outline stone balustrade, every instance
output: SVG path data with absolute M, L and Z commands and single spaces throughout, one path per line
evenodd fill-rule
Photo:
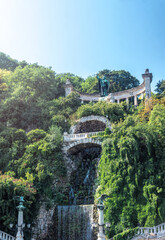
M 165 237 L 165 223 L 162 223 L 162 224 L 152 227 L 139 227 L 138 231 L 137 232 L 136 236 L 133 237 L 132 240 L 137 240 L 148 239 L 152 238 L 159 239 L 163 239 L 160 237 Z
M 141 235 L 146 234 L 153 233 L 158 235 L 163 233 L 164 235 L 165 233 L 165 223 L 163 223 L 157 226 L 151 227 L 140 227 L 138 231 L 138 234 Z
M 92 132 L 84 133 L 74 134 L 70 134 L 64 133 L 64 142 L 66 142 L 79 141 L 81 139 L 89 138 L 96 135 L 96 136 L 104 133 L 104 131 L 99 131 L 101 132 Z
M 11 235 L 6 233 L 2 231 L 0 231 L 0 240 L 16 240 L 16 238 Z

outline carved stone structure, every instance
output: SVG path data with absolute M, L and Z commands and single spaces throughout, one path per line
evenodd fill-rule
M 133 240 L 138 240 L 153 239 L 163 239 L 161 240 L 165 239 L 165 223 L 163 223 L 157 226 L 151 227 L 140 227 L 137 234 L 134 238 L 131 239 Z
M 83 149 L 81 148 L 86 148 L 88 146 L 92 145 L 92 146 L 96 145 L 97 147 L 97 145 L 101 146 L 101 142 L 98 140 L 97 140 L 90 138 L 86 138 L 79 140 L 71 143 L 67 146 L 63 148 L 63 150 L 65 153 L 69 153 L 67 152 L 72 153 L 77 152 L 80 148 Z
M 111 131 L 111 125 L 109 120 L 105 117 L 104 116 L 90 115 L 91 116 L 83 117 L 82 118 L 78 120 L 76 124 L 70 128 L 70 133 L 73 134 L 85 132 L 95 132 L 104 131 L 107 126 Z M 98 122 L 102 124 L 100 124 L 100 129 L 95 129 L 97 128 L 93 129 L 91 128 L 92 122 L 96 122 L 98 126 Z M 80 131 L 84 128 L 82 126 L 87 123 L 89 123 L 91 129 L 88 131 L 84 130 L 86 131 Z
M 103 133 L 103 132 L 107 126 L 111 131 L 111 126 L 110 121 L 106 118 L 102 116 L 98 116 L 90 115 L 92 116 L 82 117 L 82 118 L 78 120 L 76 124 L 70 128 L 70 133 L 72 134 L 64 133 L 64 145 L 63 150 L 65 154 L 70 153 L 68 154 L 72 154 L 75 152 L 79 151 L 79 149 L 80 149 L 92 146 L 101 146 L 101 142 L 97 139 L 92 138 L 92 136 L 96 136 L 99 134 Z M 91 129 L 93 129 L 93 126 L 97 128 L 96 130 L 98 130 L 96 132 L 92 132 Z M 89 132 L 85 131 L 88 130 Z
M 79 93 L 82 103 L 85 102 L 96 102 L 100 100 L 102 100 L 113 103 L 114 102 L 120 103 L 121 100 L 126 100 L 127 103 L 129 103 L 129 98 L 133 97 L 134 99 L 134 105 L 137 106 L 138 104 L 137 98 L 138 98 L 139 94 L 143 100 L 144 93 L 146 93 L 146 99 L 149 99 L 151 96 L 151 87 L 152 77 L 152 73 L 149 73 L 149 69 L 146 69 L 145 73 L 143 74 L 142 75 L 143 80 L 144 80 L 142 84 L 134 88 L 126 90 L 113 93 L 109 93 L 109 95 L 105 97 L 102 98 L 101 99 L 99 94 L 86 94 L 78 92 L 76 93 Z M 65 96 L 68 96 L 71 92 L 75 91 L 72 85 L 69 80 L 67 80 L 65 86 Z
M 65 96 L 67 96 L 73 91 L 74 91 L 73 87 L 69 79 L 67 79 L 65 86 L 64 84 L 65 92 Z

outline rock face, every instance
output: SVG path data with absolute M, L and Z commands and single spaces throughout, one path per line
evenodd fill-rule
M 105 123 L 104 123 L 100 121 L 94 120 L 96 121 L 87 121 L 82 124 L 80 124 L 78 125 L 76 130 L 75 133 L 79 133 L 90 132 L 95 132 L 104 131 L 106 127 Z
M 49 228 L 52 223 L 53 213 L 54 215 L 55 206 L 52 208 L 48 210 L 46 209 L 46 205 L 47 204 L 43 203 L 40 208 L 38 216 L 36 222 L 35 227 L 32 231 L 33 233 L 32 240 L 40 239 L 44 239 L 44 238 L 47 234 Z

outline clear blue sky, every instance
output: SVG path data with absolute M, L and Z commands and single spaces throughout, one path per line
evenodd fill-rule
M 165 0 L 0 0 L 0 51 L 5 53 L 18 60 L 25 60 L 30 63 L 38 62 L 40 64 L 46 66 L 51 66 L 56 73 L 70 72 L 85 78 L 90 75 L 94 74 L 98 71 L 106 68 L 112 70 L 118 70 L 123 69 L 128 71 L 142 82 L 141 75 L 147 67 L 153 74 L 152 90 L 160 79 L 165 79 Z

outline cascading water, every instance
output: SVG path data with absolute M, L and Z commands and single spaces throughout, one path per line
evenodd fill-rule
M 93 212 L 93 205 L 74 205 L 70 206 L 58 206 L 58 236 L 57 240 L 92 240 L 92 232 Z
M 61 240 L 91 240 L 95 239 L 95 233 L 93 233 L 92 225 L 93 219 L 93 208 L 95 188 L 95 180 L 97 177 L 97 167 L 101 150 L 101 148 L 95 146 L 91 148 L 87 148 L 83 149 L 71 156 L 70 156 L 77 166 L 76 170 L 72 171 L 69 182 L 70 184 L 70 188 L 68 192 L 68 206 L 57 206 L 56 233 L 56 238 L 54 239 Z

